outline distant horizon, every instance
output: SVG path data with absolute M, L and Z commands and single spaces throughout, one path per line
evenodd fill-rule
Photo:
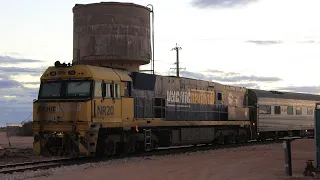
M 22 125 L 22 122 L 18 123 L 18 122 L 15 122 L 15 123 L 6 123 L 6 124 L 0 124 L 0 127 L 8 127 L 7 125 L 9 124 L 11 124 L 11 125 Z M 9 127 L 10 127 L 10 126 Z

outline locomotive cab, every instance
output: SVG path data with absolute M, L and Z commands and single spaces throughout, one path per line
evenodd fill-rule
M 73 66 L 59 63 L 55 63 L 55 66 L 49 67 L 41 77 L 41 81 L 38 98 L 33 104 L 34 138 L 34 151 L 39 154 L 54 156 L 59 155 L 67 156 L 74 154 L 78 156 L 81 155 L 88 156 L 91 148 L 94 153 L 96 144 L 95 136 L 98 136 L 99 128 L 103 122 L 116 125 L 128 121 L 133 121 L 133 107 L 133 99 L 131 96 L 131 78 L 125 71 L 109 68 L 99 67 L 87 65 L 77 65 Z M 93 145 L 89 146 L 91 141 L 94 141 Z M 126 109 L 125 113 L 122 113 L 122 109 Z

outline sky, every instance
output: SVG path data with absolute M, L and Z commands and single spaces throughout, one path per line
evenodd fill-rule
M 320 0 L 177 0 L 173 1 L 145 0 L 131 0 L 130 2 L 142 5 L 153 4 L 155 13 L 155 70 L 157 74 L 166 75 L 174 75 L 174 64 L 176 55 L 172 49 L 177 43 L 182 49 L 180 53 L 180 66 L 187 69 L 181 71 L 181 76 L 212 81 L 251 88 L 271 90 L 280 90 L 320 94 L 320 82 L 315 79 L 319 75 L 317 63 L 320 58 L 320 24 L 317 18 L 320 14 L 319 8 Z M 0 39 L 0 124 L 13 123 L 18 123 L 32 118 L 32 103 L 37 97 L 40 75 L 57 60 L 64 62 L 72 62 L 73 15 L 72 8 L 76 3 L 81 4 L 100 2 L 89 0 L 62 0 L 48 1 L 32 0 L 33 4 L 24 0 L 1 1 L 0 21 L 2 25 Z M 151 65 L 145 65 L 141 69 L 147 69 Z

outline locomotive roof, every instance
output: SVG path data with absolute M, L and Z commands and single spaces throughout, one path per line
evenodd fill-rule
M 132 81 L 130 77 L 127 73 L 127 71 L 120 70 L 120 69 L 101 67 L 97 66 L 85 65 L 75 65 L 73 66 L 52 66 L 48 67 L 42 75 L 40 80 L 52 80 L 61 78 L 62 79 L 69 79 L 71 78 L 86 79 L 84 78 L 95 79 L 113 81 Z M 69 75 L 69 71 L 74 71 L 75 75 Z
M 275 98 L 290 99 L 303 100 L 307 100 L 320 101 L 320 95 L 311 94 L 299 93 L 288 92 L 278 91 L 270 91 L 254 89 L 248 89 L 249 91 L 253 91 L 259 99 L 260 98 Z

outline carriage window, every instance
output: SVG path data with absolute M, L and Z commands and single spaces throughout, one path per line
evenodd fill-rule
M 261 105 L 259 107 L 259 114 L 271 114 L 271 106 Z
M 274 113 L 277 114 L 281 114 L 281 107 L 279 106 L 274 106 Z
M 296 107 L 296 115 L 302 115 L 302 108 L 300 107 Z
M 312 107 L 308 107 L 307 109 L 307 113 L 308 115 L 312 115 L 313 113 L 313 108 Z
M 287 114 L 289 115 L 293 115 L 293 107 L 292 106 L 288 106 L 287 109 Z
M 218 93 L 218 99 L 219 101 L 222 100 L 222 93 Z

